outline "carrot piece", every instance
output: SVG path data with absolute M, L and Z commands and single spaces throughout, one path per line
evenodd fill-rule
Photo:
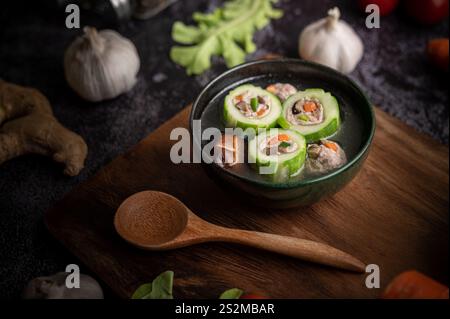
M 266 109 L 265 108 L 261 108 L 257 113 L 257 116 L 262 116 L 266 111 Z
M 338 150 L 336 143 L 330 142 L 326 142 L 325 141 L 324 146 L 334 151 L 335 152 L 339 151 Z
M 407 271 L 394 278 L 383 293 L 381 297 L 385 299 L 449 299 L 449 288 L 434 280 L 416 271 Z
M 441 38 L 437 39 L 431 40 L 428 44 L 427 50 L 430 61 L 438 67 L 445 71 L 449 70 L 449 38 Z
M 279 134 L 278 137 L 278 141 L 285 142 L 289 141 L 290 139 L 289 135 L 285 134 Z
M 243 95 L 238 95 L 237 97 L 236 95 L 236 100 L 239 102 L 243 101 Z
M 280 135 L 271 138 L 267 143 L 268 145 L 272 145 L 278 142 L 286 142 L 290 141 L 290 139 L 289 135 L 285 134 L 278 134 Z
M 317 107 L 316 103 L 311 101 L 308 101 L 304 103 L 303 108 L 305 111 L 306 112 L 314 112 L 317 108 Z
M 277 91 L 276 87 L 274 86 L 276 85 L 270 85 L 265 89 L 271 93 L 275 94 Z

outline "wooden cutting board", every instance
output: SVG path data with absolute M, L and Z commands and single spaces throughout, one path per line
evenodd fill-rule
M 189 109 L 185 109 L 123 155 L 104 168 L 94 177 L 76 188 L 46 214 L 45 219 L 49 231 L 120 297 L 128 298 L 140 284 L 149 282 L 161 272 L 172 269 L 175 273 L 174 292 L 176 298 L 216 298 L 222 291 L 236 286 L 248 292 L 279 298 L 313 298 L 317 297 L 362 298 L 376 298 L 394 276 L 405 270 L 416 269 L 444 283 L 448 283 L 448 233 L 449 157 L 448 148 L 422 135 L 381 111 L 376 111 L 378 126 L 371 153 L 362 171 L 345 189 L 334 196 L 311 207 L 279 211 L 247 205 L 222 189 L 207 176 L 199 164 L 172 165 L 168 153 L 172 144 L 168 137 L 172 128 L 188 125 Z M 164 191 L 179 198 L 201 217 L 219 225 L 300 237 L 331 244 L 354 255 L 366 263 L 379 265 L 381 272 L 381 289 L 366 289 L 365 274 L 356 274 L 311 264 L 291 258 L 230 244 L 210 243 L 168 252 L 154 252 L 142 251 L 127 244 L 116 233 L 113 227 L 113 217 L 116 209 L 123 200 L 133 193 L 148 189 Z

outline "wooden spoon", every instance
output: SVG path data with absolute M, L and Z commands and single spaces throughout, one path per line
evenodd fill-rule
M 350 255 L 332 247 L 324 244 L 308 240 L 259 232 L 225 228 L 207 222 L 198 217 L 181 202 L 169 194 L 153 191 L 145 191 L 133 195 L 124 201 L 118 209 L 115 216 L 114 223 L 116 229 L 120 236 L 128 242 L 138 247 L 149 250 L 169 250 L 205 242 L 230 242 L 254 247 L 321 264 L 358 272 L 365 272 L 365 266 L 362 262 Z

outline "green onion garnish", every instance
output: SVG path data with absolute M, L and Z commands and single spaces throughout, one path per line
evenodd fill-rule
M 303 121 L 306 122 L 310 121 L 309 120 L 309 117 L 303 114 L 298 117 L 298 118 Z
M 281 142 L 279 146 L 283 148 L 287 148 L 291 146 L 291 144 L 286 142 Z
M 250 102 L 252 110 L 255 112 L 257 111 L 258 105 L 259 105 L 258 98 L 252 98 Z

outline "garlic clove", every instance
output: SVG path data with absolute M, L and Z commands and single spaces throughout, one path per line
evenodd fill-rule
M 50 276 L 39 277 L 32 280 L 27 284 L 22 293 L 22 298 L 25 299 L 104 299 L 104 294 L 102 288 L 96 280 L 90 276 L 84 274 L 80 274 L 80 288 L 68 288 L 66 284 L 66 279 L 69 273 L 64 272 L 60 272 Z

